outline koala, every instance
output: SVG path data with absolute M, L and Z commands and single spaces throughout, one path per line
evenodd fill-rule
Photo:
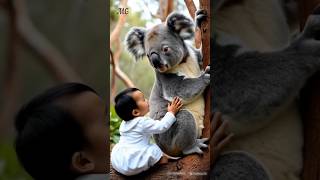
M 237 33 L 233 30 L 218 28 L 220 24 L 228 23 L 216 21 L 217 26 L 211 42 L 213 57 L 211 61 L 211 71 L 213 94 L 212 112 L 220 111 L 224 114 L 223 118 L 229 121 L 231 131 L 236 135 L 221 157 L 217 161 L 211 174 L 216 180 L 234 179 L 262 179 L 285 180 L 299 180 L 302 168 L 302 157 L 303 139 L 302 126 L 296 100 L 301 89 L 309 77 L 319 70 L 320 66 L 320 7 L 308 18 L 302 33 L 289 43 L 285 40 L 273 42 L 266 40 L 260 51 L 253 49 L 252 41 L 244 41 L 248 38 Z M 205 17 L 205 13 L 200 11 L 198 15 L 198 21 Z M 232 12 L 236 17 L 241 15 Z M 272 50 L 272 42 L 276 48 Z M 239 151 L 248 154 L 239 154 Z M 246 169 L 238 167 L 251 167 Z M 247 21 L 251 20 L 249 15 Z M 221 14 L 227 15 L 223 11 Z M 253 26 L 252 31 L 256 30 Z M 240 1 L 244 3 L 249 1 Z M 228 27 L 223 25 L 219 27 Z M 251 173 L 246 170 L 250 169 Z
M 125 39 L 127 50 L 134 56 L 136 60 L 140 59 L 146 55 L 155 72 L 155 80 L 149 100 L 150 106 L 150 118 L 159 119 L 163 117 L 167 110 L 167 104 L 176 96 L 180 97 L 184 105 L 180 111 L 176 115 L 177 120 L 167 132 L 153 136 L 156 142 L 163 151 L 167 154 L 173 156 L 187 155 L 193 153 L 203 153 L 201 149 L 208 146 L 204 143 L 208 138 L 201 138 L 203 126 L 204 112 L 204 103 L 203 92 L 210 82 L 209 67 L 204 72 L 201 68 L 202 58 L 200 51 L 194 48 L 188 41 L 194 37 L 194 25 L 192 20 L 182 14 L 176 13 L 171 13 L 167 18 L 165 23 L 160 24 L 150 29 L 146 29 L 138 27 L 132 28 L 128 33 Z

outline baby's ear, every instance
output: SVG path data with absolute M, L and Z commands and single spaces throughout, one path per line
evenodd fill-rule
M 145 54 L 144 41 L 146 30 L 143 28 L 133 27 L 127 34 L 125 39 L 127 50 L 134 56 L 136 60 L 141 59 L 142 59 Z
M 81 151 L 82 152 L 76 152 L 72 155 L 71 168 L 76 172 L 80 174 L 83 174 L 91 172 L 94 170 L 95 166 L 94 162 L 85 152 Z
M 186 16 L 182 14 L 174 12 L 169 15 L 166 20 L 166 24 L 170 31 L 172 31 L 179 35 L 183 40 L 192 39 L 194 36 L 194 24 L 192 20 Z
M 132 115 L 135 117 L 137 117 L 141 115 L 140 111 L 136 109 L 132 110 Z

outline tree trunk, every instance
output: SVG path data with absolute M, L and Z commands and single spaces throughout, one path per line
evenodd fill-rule
M 0 118 L 0 137 L 4 138 L 5 137 L 13 133 L 12 122 L 17 106 L 18 96 L 20 95 L 19 86 L 19 79 L 17 74 L 18 54 L 19 44 L 19 40 L 17 29 L 17 19 L 16 12 L 14 8 L 13 3 L 7 1 L 6 4 L 1 4 L 5 9 L 7 11 L 9 22 L 8 40 L 6 66 L 4 78 L 3 89 L 3 107 L 1 111 Z
M 316 180 L 320 179 L 320 154 L 319 156 L 320 148 L 320 134 L 319 136 L 320 128 L 320 73 L 318 73 L 311 78 L 310 78 L 305 87 L 302 91 L 301 102 L 302 116 L 304 124 L 304 157 L 302 179 L 305 180 Z M 316 6 L 320 4 L 320 0 L 299 0 L 301 29 L 302 29 L 308 16 Z

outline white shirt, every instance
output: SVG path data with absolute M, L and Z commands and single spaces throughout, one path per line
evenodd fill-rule
M 119 131 L 120 131 L 120 138 L 119 143 L 114 146 L 111 153 L 111 162 L 114 169 L 121 173 L 125 175 L 134 175 L 139 173 L 148 169 L 159 161 L 163 154 L 160 148 L 155 144 L 150 143 L 151 136 L 154 134 L 159 134 L 164 132 L 169 129 L 176 120 L 175 116 L 171 112 L 167 112 L 165 116 L 160 120 L 154 120 L 148 117 L 137 117 L 129 121 L 122 121 Z

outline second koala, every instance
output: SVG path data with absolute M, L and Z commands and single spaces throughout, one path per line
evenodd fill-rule
M 186 40 L 191 40 L 194 36 L 194 25 L 192 20 L 181 14 L 173 13 L 167 18 L 165 23 L 157 25 L 151 29 L 147 29 L 135 27 L 130 30 L 127 35 L 126 40 L 127 49 L 137 60 L 146 55 L 155 71 L 156 77 L 155 82 L 150 97 L 150 117 L 156 119 L 160 119 L 165 115 L 168 102 L 172 101 L 173 97 L 177 96 L 181 98 L 184 105 L 176 116 L 177 120 L 168 131 L 162 134 L 155 135 L 156 142 L 164 152 L 172 156 L 178 156 L 182 154 L 202 153 L 201 147 L 206 149 L 207 145 L 203 143 L 207 140 L 206 138 L 200 139 L 202 134 L 204 114 L 204 99 L 202 95 L 204 90 L 210 82 L 209 68 L 204 71 L 201 70 L 202 57 L 199 51 L 189 44 Z

